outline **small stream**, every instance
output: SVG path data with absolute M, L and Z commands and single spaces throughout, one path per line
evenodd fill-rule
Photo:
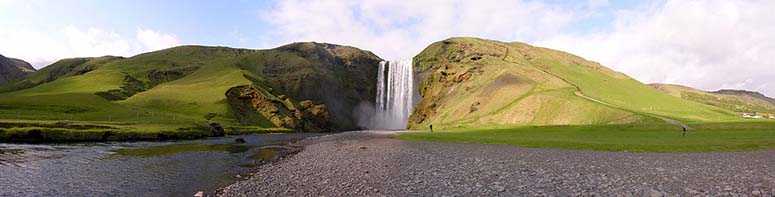
M 263 134 L 235 136 L 188 141 L 164 142 L 132 142 L 35 145 L 29 144 L 0 144 L 0 196 L 192 196 L 198 191 L 212 192 L 237 180 L 237 175 L 244 175 L 257 165 L 256 157 L 260 146 L 282 144 L 322 134 L 293 133 L 291 134 Z M 235 138 L 243 138 L 247 143 L 235 143 Z

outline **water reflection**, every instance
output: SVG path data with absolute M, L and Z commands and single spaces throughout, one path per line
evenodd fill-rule
M 102 143 L 54 145 L 36 145 L 0 144 L 0 196 L 127 196 L 191 196 L 197 191 L 212 191 L 233 182 L 236 175 L 248 172 L 256 165 L 257 155 L 266 154 L 258 148 L 265 145 L 279 144 L 319 134 L 264 134 L 260 135 L 238 136 L 245 139 L 246 143 L 234 143 L 236 137 L 214 138 L 204 140 L 173 142 Z

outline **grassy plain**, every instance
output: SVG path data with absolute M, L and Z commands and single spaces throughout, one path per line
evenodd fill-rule
M 500 144 L 530 147 L 627 152 L 719 152 L 775 149 L 775 122 L 749 122 L 704 123 L 691 125 L 695 130 L 689 130 L 684 138 L 680 126 L 666 124 L 658 125 L 606 125 L 584 126 L 523 126 L 507 128 L 458 128 L 441 130 L 437 129 L 432 133 L 427 132 L 403 134 L 395 137 L 399 139 L 418 141 L 434 141 L 468 143 Z

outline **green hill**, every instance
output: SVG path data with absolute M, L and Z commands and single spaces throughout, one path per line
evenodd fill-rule
M 35 71 L 32 65 L 22 60 L 11 58 L 6 57 L 0 54 L 0 85 L 3 85 L 7 83 L 18 79 L 30 73 Z
M 357 129 L 352 112 L 359 102 L 373 100 L 377 65 L 381 59 L 370 52 L 351 47 L 320 43 L 294 43 L 273 49 L 263 50 L 238 49 L 223 47 L 183 46 L 142 54 L 127 58 L 116 57 L 76 58 L 62 60 L 0 88 L 0 119 L 20 124 L 30 122 L 49 124 L 65 121 L 75 124 L 101 125 L 123 131 L 152 132 L 172 131 L 194 128 L 206 128 L 210 122 L 220 123 L 229 132 L 241 132 L 245 130 L 280 129 L 303 130 L 314 129 L 301 123 L 311 121 L 300 106 L 313 106 L 317 110 L 323 109 L 331 115 L 325 121 L 331 123 L 325 128 L 313 128 L 317 131 Z M 226 93 L 232 87 L 250 85 L 272 105 L 277 105 L 284 110 L 261 113 L 255 104 L 249 106 L 249 112 L 236 113 L 231 109 L 244 103 L 230 103 Z M 254 113 L 260 114 L 265 121 L 241 122 L 239 117 Z M 289 125 L 271 121 L 278 118 L 296 123 Z
M 735 113 L 725 109 L 693 102 L 665 94 L 625 75 L 574 55 L 550 49 L 537 47 L 517 42 L 508 43 L 474 38 L 451 38 L 430 45 L 414 58 L 415 70 L 418 74 L 421 99 L 408 124 L 410 128 L 421 128 L 431 124 L 437 127 L 463 127 L 472 128 L 499 127 L 511 125 L 590 125 L 658 123 L 669 119 L 687 122 L 712 122 L 736 120 Z
M 697 102 L 715 106 L 736 112 L 745 113 L 775 114 L 775 99 L 767 97 L 757 92 L 738 90 L 722 90 L 710 92 L 699 90 L 685 86 L 668 84 L 649 84 L 654 88 L 670 95 L 681 98 Z

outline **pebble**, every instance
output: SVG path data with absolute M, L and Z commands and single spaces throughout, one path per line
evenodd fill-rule
M 305 148 L 295 155 L 259 166 L 247 180 L 240 181 L 215 192 L 220 196 L 566 196 L 570 195 L 585 196 L 714 196 L 723 195 L 746 196 L 772 196 L 775 191 L 775 157 L 775 151 L 711 153 L 633 153 L 527 148 L 514 146 L 436 142 L 418 142 L 393 139 L 391 131 L 360 131 L 340 133 L 302 140 L 293 145 Z M 736 193 L 735 188 L 743 189 L 752 187 L 757 188 L 747 193 Z M 362 153 L 368 145 L 368 154 Z

